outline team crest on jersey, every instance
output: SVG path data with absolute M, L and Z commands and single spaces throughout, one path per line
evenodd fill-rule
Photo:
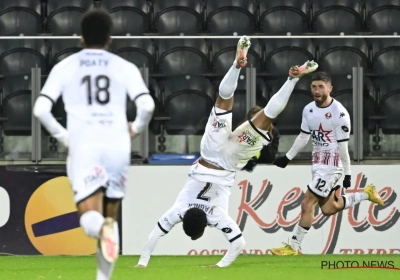
M 330 119 L 332 116 L 330 112 L 329 112 L 325 114 L 326 119 Z
M 220 119 L 216 117 L 215 116 L 212 124 L 212 126 L 215 128 L 221 128 L 226 127 L 226 119 Z
M 259 139 L 259 137 L 255 136 L 248 131 L 250 130 L 247 130 L 242 133 L 242 134 L 238 136 L 239 140 L 238 139 L 239 143 L 245 142 L 250 145 L 253 146 L 256 144 Z
M 317 130 L 313 130 L 312 133 L 313 144 L 317 146 L 322 146 L 326 147 L 329 146 L 329 143 L 332 143 L 331 138 L 330 140 L 329 134 L 333 131 L 331 130 L 324 130 L 321 123 L 320 122 L 319 129 Z

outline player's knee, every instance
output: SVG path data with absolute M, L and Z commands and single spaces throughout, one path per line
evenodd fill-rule
M 101 228 L 104 222 L 104 218 L 102 214 L 97 211 L 91 210 L 89 210 L 81 215 L 80 220 L 80 224 L 85 233 L 89 236 L 94 238 L 98 238 L 100 234 Z
M 337 210 L 331 203 L 327 204 L 329 203 L 325 204 L 325 205 L 321 207 L 321 211 L 325 216 L 329 216 L 334 214 L 338 211 Z
M 302 214 L 307 214 L 312 212 L 314 208 L 314 203 L 306 198 L 304 198 L 301 204 L 301 210 Z

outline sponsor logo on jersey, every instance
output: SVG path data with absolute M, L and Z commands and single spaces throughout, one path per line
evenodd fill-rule
M 342 126 L 341 128 L 343 131 L 347 133 L 348 131 L 349 133 L 349 128 L 346 126 Z
M 345 113 L 341 112 L 340 115 L 339 119 L 340 118 L 341 118 L 345 116 Z
M 317 130 L 313 130 L 312 133 L 313 144 L 317 146 L 322 146 L 326 147 L 329 146 L 329 143 L 332 143 L 331 138 L 330 140 L 329 134 L 333 131 L 331 130 L 324 130 L 321 123 L 320 122 L 319 129 Z
M 220 119 L 216 117 L 215 116 L 212 124 L 212 126 L 215 128 L 222 128 L 226 127 L 226 119 Z
M 247 130 L 242 133 L 242 134 L 238 136 L 239 140 L 238 139 L 239 143 L 240 143 L 244 142 L 252 146 L 254 146 L 257 142 L 259 139 L 259 137 L 255 136 L 248 131 L 250 130 Z

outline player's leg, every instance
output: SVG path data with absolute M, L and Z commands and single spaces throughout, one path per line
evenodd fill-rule
M 120 243 L 119 236 L 118 217 L 118 213 L 121 203 L 121 199 L 111 199 L 104 196 L 103 206 L 104 212 L 104 223 L 98 249 L 96 253 L 97 267 L 97 280 L 106 280 L 110 279 L 114 268 L 115 262 L 118 256 Z M 114 261 L 110 261 L 111 258 Z
M 272 254 L 280 256 L 297 255 L 300 248 L 301 244 L 312 225 L 314 217 L 314 212 L 315 208 L 318 203 L 318 198 L 312 193 L 308 189 L 306 191 L 301 204 L 301 214 L 299 222 L 297 223 L 292 232 L 292 234 L 289 240 L 289 243 L 284 243 L 284 247 L 274 248 L 270 249 Z
M 271 248 L 271 252 L 273 255 L 284 256 L 293 255 L 297 255 L 302 242 L 307 234 L 312 225 L 314 216 L 314 211 L 316 206 L 318 202 L 321 197 L 319 190 L 315 191 L 313 187 L 321 181 L 321 176 L 317 169 L 313 165 L 312 174 L 312 181 L 309 183 L 301 204 L 301 214 L 299 223 L 297 223 L 292 232 L 291 238 L 290 238 L 288 243 L 284 243 L 284 247 L 275 248 Z
M 363 191 L 355 192 L 349 192 L 342 196 L 337 197 L 335 193 L 336 187 L 328 197 L 320 200 L 319 203 L 322 213 L 327 216 L 332 215 L 342 210 L 344 210 L 354 206 L 364 201 L 369 201 L 377 204 L 383 207 L 384 203 L 382 198 L 377 191 L 374 185 L 370 184 Z
M 284 109 L 287 103 L 296 84 L 300 78 L 308 74 L 314 72 L 318 68 L 318 64 L 313 61 L 308 61 L 301 66 L 293 66 L 289 71 L 289 75 L 288 79 L 285 83 L 276 94 L 274 94 L 267 104 L 265 108 L 257 113 L 251 120 L 255 127 L 263 131 L 270 131 L 272 128 L 272 120 L 276 118 Z
M 237 47 L 237 51 L 236 55 L 235 60 L 233 64 L 229 70 L 225 75 L 219 87 L 219 95 L 214 106 L 218 109 L 216 113 L 223 113 L 218 110 L 225 111 L 231 111 L 233 106 L 233 98 L 237 85 L 237 83 L 241 69 L 245 67 L 247 62 L 247 53 L 250 47 L 250 39 L 246 36 L 242 36 L 239 41 Z

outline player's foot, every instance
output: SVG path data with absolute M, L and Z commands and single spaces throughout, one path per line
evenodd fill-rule
M 102 227 L 100 241 L 100 245 L 102 253 L 104 259 L 110 263 L 114 263 L 117 260 L 119 252 L 119 248 L 115 241 L 114 221 L 111 217 L 106 217 Z
M 381 206 L 385 205 L 384 204 L 384 202 L 382 198 L 378 193 L 376 190 L 375 186 L 373 184 L 369 184 L 364 190 L 364 191 L 368 196 L 368 200 L 372 202 L 376 203 Z
M 283 256 L 298 255 L 298 250 L 296 250 L 292 249 L 290 245 L 286 243 L 283 243 L 285 246 L 278 248 L 271 248 L 270 250 L 273 255 L 279 256 Z
M 308 61 L 303 64 L 304 65 L 298 66 L 298 65 L 290 67 L 289 73 L 290 77 L 295 78 L 300 78 L 308 74 L 313 72 L 318 68 L 318 64 L 316 62 L 312 61 Z
M 146 266 L 139 264 L 138 264 L 133 267 L 135 268 L 146 268 Z
M 239 40 L 237 47 L 236 57 L 235 60 L 238 66 L 242 68 L 246 66 L 247 62 L 247 54 L 249 49 L 251 45 L 250 38 L 246 36 L 242 36 Z

